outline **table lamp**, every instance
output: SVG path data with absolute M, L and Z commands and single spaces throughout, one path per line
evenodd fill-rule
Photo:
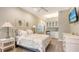
M 13 26 L 10 22 L 6 22 L 0 27 L 7 28 L 7 37 L 5 38 L 10 38 L 9 32 L 9 28 L 13 27 Z

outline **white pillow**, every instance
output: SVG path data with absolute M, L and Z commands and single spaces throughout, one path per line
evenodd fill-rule
M 18 35 L 21 36 L 26 36 L 27 34 L 27 32 L 23 30 L 18 30 Z
M 28 34 L 33 34 L 33 31 L 29 29 L 27 31 Z

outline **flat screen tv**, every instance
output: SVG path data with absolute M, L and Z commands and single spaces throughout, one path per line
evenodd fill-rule
M 79 21 L 78 20 L 77 12 L 76 8 L 74 8 L 70 10 L 69 17 L 69 22 L 71 23 Z

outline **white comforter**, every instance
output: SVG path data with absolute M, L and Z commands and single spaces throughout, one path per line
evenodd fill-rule
M 50 42 L 50 39 L 48 35 L 40 34 L 32 34 L 30 35 L 17 37 L 17 45 L 19 45 L 30 48 L 38 49 L 40 51 L 45 51 L 46 48 Z

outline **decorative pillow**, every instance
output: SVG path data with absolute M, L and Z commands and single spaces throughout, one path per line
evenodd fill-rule
M 18 36 L 26 36 L 27 34 L 27 32 L 23 30 L 18 30 Z
M 33 31 L 29 29 L 27 31 L 28 34 L 33 34 Z

